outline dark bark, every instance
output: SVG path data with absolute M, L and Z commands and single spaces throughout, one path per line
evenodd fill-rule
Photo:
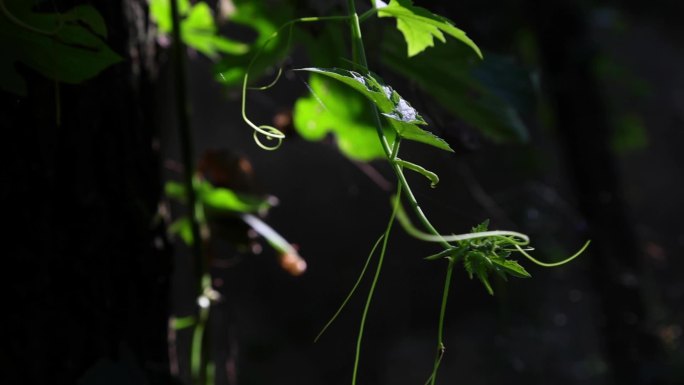
M 614 159 L 609 146 L 609 121 L 592 68 L 595 52 L 586 23 L 587 18 L 576 1 L 543 1 L 529 0 L 528 7 L 531 22 L 536 31 L 545 75 L 544 80 L 556 113 L 557 127 L 567 166 L 576 190 L 580 208 L 589 225 L 589 237 L 594 240 L 587 258 L 592 264 L 593 281 L 601 300 L 606 354 L 614 383 L 622 385 L 635 384 L 661 384 L 665 375 L 660 361 L 661 347 L 647 327 L 647 314 L 643 294 L 643 279 L 640 250 L 623 199 Z
M 161 382 L 168 373 L 167 330 L 170 255 L 163 224 L 157 214 L 161 191 L 159 154 L 155 148 L 154 99 L 154 45 L 146 20 L 144 0 L 129 0 L 98 5 L 109 30 L 108 45 L 125 59 L 106 70 L 96 78 L 76 86 L 60 85 L 61 125 L 56 125 L 54 82 L 26 69 L 21 71 L 29 84 L 29 96 L 22 98 L 2 93 L 1 119 L 4 132 L 14 137 L 3 142 L 8 158 L 3 166 L 2 200 L 10 213 L 5 224 L 11 228 L 6 243 L 10 246 L 4 262 L 8 277 L 10 301 L 5 302 L 4 317 L 9 323 L 3 330 L 9 334 L 3 359 L 9 370 L 2 370 L 0 382 L 7 384 L 61 384 L 114 382 L 132 384 Z

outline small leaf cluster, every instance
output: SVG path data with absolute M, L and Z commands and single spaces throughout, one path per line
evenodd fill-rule
M 487 236 L 489 237 L 476 238 L 459 241 L 458 246 L 427 258 L 431 260 L 444 257 L 449 258 L 461 258 L 465 269 L 471 279 L 476 276 L 482 283 L 490 295 L 494 294 L 490 279 L 490 275 L 496 275 L 506 281 L 509 275 L 518 278 L 527 278 L 532 277 L 518 262 L 509 258 L 513 251 L 518 251 L 513 247 L 522 243 L 511 236 Z M 488 231 L 489 219 L 472 228 L 471 233 L 478 233 Z

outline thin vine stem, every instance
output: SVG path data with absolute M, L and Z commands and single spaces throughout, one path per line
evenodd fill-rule
M 378 8 L 374 7 L 365 12 L 359 16 L 359 20 L 361 23 L 368 19 L 368 18 L 372 16 L 378 12 Z
M 442 234 L 434 235 L 423 232 L 415 227 L 410 221 L 402 207 L 399 207 L 397 214 L 397 221 L 401 224 L 405 231 L 415 238 L 429 242 L 455 242 L 474 239 L 495 237 L 498 238 L 504 238 L 513 245 L 525 246 L 529 244 L 529 237 L 525 234 L 513 231 L 501 230 L 486 231 L 474 233 L 460 234 Z
M 392 218 L 393 220 L 402 195 L 401 192 L 402 188 L 410 206 L 418 218 L 421 223 L 429 233 L 436 237 L 441 237 L 440 233 L 436 229 L 425 215 L 419 205 L 407 181 L 400 163 L 395 161 L 397 156 L 399 136 L 397 135 L 395 141 L 397 145 L 391 150 L 388 141 L 383 131 L 381 118 L 376 106 L 371 104 L 371 108 L 374 114 L 376 125 L 376 130 L 382 147 L 398 179 L 398 191 Z M 352 35 L 352 54 L 353 62 L 360 64 L 361 67 L 368 68 L 368 64 L 363 43 L 359 17 L 357 13 L 354 0 L 347 0 L 348 10 L 350 18 L 350 27 Z M 356 385 L 355 384 L 360 346 L 360 337 L 357 346 L 357 351 L 352 385 Z M 445 309 L 448 296 L 449 285 L 446 283 L 443 293 L 443 302 L 442 309 Z M 443 331 L 443 319 L 440 319 L 440 327 L 439 331 L 438 342 L 443 345 L 442 337 Z M 442 239 L 439 242 L 445 249 L 453 247 L 450 243 Z M 431 380 L 433 384 L 436 379 L 436 370 L 432 371 Z M 438 356 L 435 361 L 434 367 L 438 367 L 442 357 Z M 449 283 L 452 279 L 449 273 Z M 366 312 L 364 310 L 364 322 Z M 368 17 L 364 13 L 363 17 Z M 380 253 L 382 258 L 384 253 Z M 387 242 L 387 236 L 384 241 Z
M 376 107 L 371 103 L 376 122 L 376 128 L 380 142 L 387 157 L 404 191 L 409 204 L 419 219 L 421 223 L 429 232 L 436 236 L 440 235 L 422 211 L 406 179 L 401 165 L 394 161 L 395 157 L 392 157 L 391 148 L 383 131 L 380 116 Z M 347 0 L 352 38 L 352 51 L 354 62 L 362 68 L 368 68 L 368 65 L 363 42 L 358 14 L 357 14 L 354 0 Z M 446 248 L 452 247 L 449 243 L 445 241 L 440 243 Z
M 372 248 L 360 273 L 357 280 L 348 294 L 342 303 L 334 314 L 325 325 L 314 339 L 316 343 L 329 327 L 337 318 L 353 295 L 358 287 L 364 276 L 375 252 L 380 243 L 385 237 L 384 232 L 377 240 Z
M 401 185 L 398 185 L 397 190 L 397 197 L 395 200 L 394 207 L 385 231 L 384 234 L 383 241 L 374 277 L 369 290 L 364 308 L 361 319 L 358 337 L 357 338 L 354 363 L 352 377 L 352 385 L 356 385 L 358 376 L 358 371 L 360 358 L 361 348 L 367 317 L 383 264 L 389 237 L 399 203 L 399 197 L 401 193 Z
M 457 259 L 451 256 L 448 260 L 448 264 L 442 296 L 438 326 L 436 357 L 433 366 L 433 370 L 428 380 L 431 385 L 434 385 L 436 380 L 436 374 L 439 367 L 446 348 L 443 340 L 445 317 L 452 276 L 455 264 Z

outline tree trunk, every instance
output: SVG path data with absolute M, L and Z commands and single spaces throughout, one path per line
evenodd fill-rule
M 163 222 L 157 214 L 161 193 L 159 154 L 155 147 L 154 100 L 154 40 L 148 27 L 145 0 L 126 0 L 121 2 L 101 2 L 99 7 L 109 31 L 107 42 L 124 60 L 106 70 L 94 79 L 75 86 L 60 85 L 58 108 L 54 82 L 28 70 L 21 70 L 28 84 L 28 97 L 21 98 L 1 92 L 0 117 L 5 135 L 13 134 L 13 140 L 4 140 L 4 153 L 10 155 L 3 165 L 2 202 L 6 202 L 10 211 L 4 224 L 10 228 L 4 262 L 9 284 L 3 318 L 10 323 L 4 329 L 9 336 L 2 361 L 9 367 L 0 374 L 0 384 L 87 384 L 104 382 L 135 384 L 168 382 L 167 322 L 168 314 L 168 288 L 171 260 Z M 61 125 L 57 124 L 56 108 L 61 112 Z M 60 2 L 59 9 L 68 8 Z

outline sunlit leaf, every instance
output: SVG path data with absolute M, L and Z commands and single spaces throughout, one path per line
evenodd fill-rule
M 453 151 L 444 140 L 421 128 L 417 125 L 426 125 L 425 121 L 415 109 L 395 91 L 372 75 L 363 75 L 356 72 L 337 68 L 328 69 L 311 67 L 299 69 L 301 70 L 320 74 L 336 80 L 350 87 L 369 99 L 374 103 L 390 125 L 401 137 L 431 145 L 447 151 Z
M 181 18 L 181 38 L 185 44 L 192 48 L 213 59 L 219 59 L 219 53 L 230 54 L 245 54 L 248 50 L 248 45 L 228 39 L 219 35 L 213 13 L 207 3 L 203 2 L 198 2 L 192 6 L 187 0 L 183 0 L 179 2 L 179 15 Z M 150 12 L 157 25 L 160 32 L 166 34 L 170 34 L 172 30 L 172 24 L 170 6 L 170 0 L 151 0 L 150 7 Z
M 201 181 L 196 185 L 199 200 L 204 204 L 206 208 L 217 210 L 244 213 L 257 212 L 270 206 L 266 199 L 262 199 L 244 194 L 240 194 L 226 188 L 212 186 L 208 181 Z
M 423 8 L 414 6 L 411 0 L 391 0 L 389 4 L 385 6 L 380 6 L 376 5 L 379 17 L 393 17 L 397 19 L 397 27 L 402 33 L 407 44 L 409 57 L 415 56 L 429 47 L 434 47 L 434 37 L 443 42 L 447 42 L 443 34 L 445 33 L 459 40 L 467 45 L 476 52 L 478 56 L 482 57 L 480 50 L 470 38 L 460 29 L 455 27 L 451 21 L 444 17 L 435 14 Z
M 378 138 L 373 118 L 369 110 L 367 101 L 364 97 L 345 86 L 318 75 L 312 74 L 308 83 L 311 91 L 310 95 L 298 99 L 295 104 L 293 112 L 293 125 L 303 139 L 314 141 L 320 140 L 329 134 L 333 134 L 340 151 L 350 158 L 365 161 L 385 157 L 384 153 Z
M 268 199 L 246 194 L 239 193 L 229 189 L 220 187 L 215 187 L 205 180 L 195 180 L 195 187 L 198 201 L 205 205 L 205 209 L 221 211 L 241 213 L 251 213 L 261 211 L 269 208 L 271 204 Z M 185 203 L 187 198 L 185 186 L 176 182 L 170 181 L 165 183 L 165 194 L 169 197 Z
M 170 0 L 149 0 L 149 11 L 152 18 L 160 31 L 166 34 L 171 33 L 173 25 L 171 17 L 171 5 Z M 177 3 L 179 16 L 184 17 L 187 15 L 191 6 L 189 0 L 175 0 Z

